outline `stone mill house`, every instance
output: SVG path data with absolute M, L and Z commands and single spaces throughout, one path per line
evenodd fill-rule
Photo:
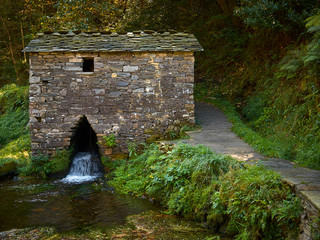
M 203 51 L 201 46 L 192 34 L 172 31 L 168 32 L 140 31 L 124 33 L 63 31 L 57 33 L 47 32 L 38 34 L 36 39 L 32 40 L 24 51 L 29 53 L 30 65 L 30 102 L 29 109 L 32 153 L 50 154 L 59 149 L 68 149 L 76 135 L 80 138 L 77 142 L 92 140 L 101 143 L 104 136 L 108 136 L 113 133 L 117 142 L 116 151 L 127 151 L 127 140 L 142 142 L 154 135 L 160 134 L 173 127 L 189 123 L 194 123 L 194 102 L 193 97 L 194 75 L 194 51 Z M 99 144 L 100 152 L 104 155 L 105 147 Z

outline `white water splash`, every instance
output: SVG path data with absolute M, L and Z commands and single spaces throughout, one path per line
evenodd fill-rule
M 101 171 L 100 173 L 99 167 L 96 161 L 93 161 L 93 155 L 88 152 L 78 152 L 75 156 L 72 163 L 69 174 L 64 178 L 61 181 L 65 183 L 80 183 L 90 181 L 92 181 L 101 176 Z

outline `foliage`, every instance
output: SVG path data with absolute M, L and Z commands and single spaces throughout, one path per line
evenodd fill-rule
M 1 114 L 10 112 L 19 109 L 24 110 L 28 110 L 28 106 L 29 102 L 28 103 L 29 93 L 29 88 L 26 86 L 18 86 L 15 84 L 9 84 L 11 85 L 6 85 L 1 88 L 0 91 L 0 112 Z
M 0 150 L 0 165 L 1 165 L 6 162 L 13 161 L 19 166 L 24 166 L 29 163 L 29 153 L 31 149 L 31 147 L 30 134 L 26 134 L 21 136 L 15 140 L 7 144 L 2 148 Z
M 236 239 L 257 239 L 258 237 L 262 239 L 295 239 L 296 235 L 286 235 L 292 231 L 299 228 L 297 220 L 300 216 L 302 210 L 299 203 L 299 199 L 290 191 L 289 186 L 283 184 L 280 180 L 279 175 L 260 166 L 252 166 L 254 167 L 232 170 L 228 174 L 224 176 L 220 190 L 220 196 L 223 204 L 227 206 L 227 213 L 229 217 L 229 221 L 227 231 L 230 233 L 238 234 Z
M 225 113 L 227 117 L 233 124 L 232 130 L 240 137 L 248 143 L 257 151 L 268 157 L 276 157 L 295 161 L 301 165 L 316 169 L 320 169 L 320 163 L 319 161 L 320 151 L 318 147 L 320 143 L 319 133 L 320 134 L 318 123 L 320 115 L 307 112 L 307 118 L 302 114 L 307 106 L 311 107 L 309 102 L 304 105 L 296 105 L 290 108 L 282 105 L 287 103 L 283 98 L 291 97 L 282 93 L 286 90 L 277 92 L 280 93 L 275 100 L 277 105 L 271 101 L 273 98 L 264 97 L 265 92 L 250 98 L 243 112 L 246 117 L 247 122 L 245 123 L 238 111 L 236 107 L 229 102 L 209 91 L 207 95 L 203 96 L 203 89 L 208 89 L 202 84 L 198 84 L 196 88 L 196 99 L 210 103 L 220 108 Z M 270 84 L 270 94 L 274 87 Z
M 216 100 L 208 99 L 212 103 L 216 104 L 226 111 L 239 111 L 243 116 L 238 115 L 238 120 L 232 120 L 239 123 L 244 120 L 252 130 L 244 132 L 245 126 L 237 124 L 233 127 L 237 134 L 251 144 L 258 151 L 271 157 L 281 157 L 315 169 L 320 169 L 320 151 L 318 147 L 320 143 L 320 131 L 319 127 L 320 117 L 319 111 L 320 97 L 319 73 L 319 14 L 306 19 L 306 25 L 312 37 L 311 42 L 290 45 L 287 49 L 292 49 L 281 57 L 274 54 L 272 62 L 266 55 L 263 61 L 253 58 L 257 54 L 257 50 L 246 49 L 248 64 L 239 65 L 235 71 L 228 72 L 222 83 L 210 80 L 196 86 L 196 95 L 198 99 L 213 98 Z M 221 98 L 229 99 L 237 108 L 226 108 L 221 106 Z M 256 43 L 256 48 L 260 49 Z
M 316 240 L 320 239 L 320 230 L 319 232 L 320 224 L 320 217 L 318 216 L 314 216 L 314 218 L 313 218 L 311 223 L 310 224 L 311 231 L 311 235 L 313 239 L 318 239 Z
M 296 232 L 300 211 L 299 200 L 291 193 L 289 188 L 281 181 L 278 175 L 259 166 L 253 167 L 245 167 L 238 163 L 230 157 L 213 153 L 206 147 L 201 145 L 193 147 L 185 144 L 179 144 L 173 147 L 167 145 L 159 146 L 152 144 L 140 155 L 117 168 L 114 172 L 115 177 L 110 183 L 122 192 L 138 196 L 147 195 L 162 203 L 170 213 L 180 214 L 187 218 L 205 222 L 211 228 L 218 228 L 226 222 L 229 233 L 235 235 L 237 239 L 258 239 L 260 235 L 270 239 L 275 237 L 282 238 L 293 236 Z M 243 238 L 245 233 L 249 238 Z
M 20 87 L 14 84 L 4 86 L 0 90 L 0 164 L 9 161 L 15 161 L 18 165 L 22 165 L 27 163 L 30 149 L 30 138 L 28 126 L 29 117 L 28 114 L 28 87 Z
M 24 10 L 24 13 L 29 15 L 34 11 L 38 12 L 41 15 L 38 17 L 42 30 L 61 30 L 65 29 L 68 30 L 72 29 L 89 30 L 103 30 L 116 27 L 116 23 L 123 18 L 126 7 L 122 1 L 113 1 L 71 0 L 63 0 L 49 1 L 50 7 L 48 14 L 41 14 L 41 11 L 42 3 L 37 0 L 29 0 L 27 6 L 28 8 Z
M 112 133 L 107 136 L 103 136 L 104 144 L 106 147 L 110 147 L 111 148 L 116 146 L 116 139 L 114 134 Z
M 136 157 L 137 155 L 137 150 L 138 144 L 134 141 L 132 141 L 128 140 L 127 142 L 129 157 Z
M 65 171 L 69 168 L 71 158 L 71 154 L 72 150 L 59 150 L 50 156 L 50 160 L 52 164 L 52 166 L 50 170 L 50 173 L 56 173 L 60 172 Z
M 50 161 L 48 156 L 38 154 L 40 155 L 31 156 L 30 162 L 28 165 L 20 169 L 20 174 L 24 176 L 26 176 L 33 175 L 38 177 L 47 178 L 47 177 L 50 172 L 52 165 Z
M 201 101 L 205 101 L 209 103 L 213 104 L 223 111 L 227 117 L 229 121 L 233 124 L 232 129 L 235 133 L 245 141 L 251 145 L 255 150 L 269 157 L 280 157 L 280 154 L 278 145 L 272 141 L 269 140 L 253 130 L 249 127 L 243 122 L 239 113 L 237 112 L 235 107 L 229 102 L 223 99 L 218 96 L 209 98 L 210 97 L 205 97 L 201 94 L 202 90 L 207 88 L 202 84 L 198 84 L 195 91 L 201 93 L 196 95 L 196 99 Z
M 265 29 L 270 30 L 293 31 L 300 33 L 303 29 L 304 25 L 304 20 L 312 15 L 316 6 L 320 7 L 318 1 L 314 0 L 284 0 L 280 1 L 270 0 L 241 0 L 241 4 L 235 11 L 235 15 L 239 17 L 247 26 L 252 27 L 258 30 Z
M 27 126 L 28 122 L 28 112 L 24 110 L 18 110 L 14 111 L 10 112 L 12 113 L 5 114 L 0 116 L 0 148 L 2 144 L 3 146 L 16 139 L 23 135 L 27 134 L 29 130 Z
M 213 16 L 211 14 L 221 12 L 216 1 L 204 0 L 192 0 L 188 1 L 184 0 L 178 0 L 174 1 L 168 0 L 155 0 L 151 1 L 144 1 L 144 4 L 139 5 L 131 12 L 132 14 L 128 15 L 127 21 L 123 24 L 126 30 L 146 29 L 152 29 L 156 30 L 167 29 L 186 30 L 190 30 L 193 25 L 195 19 L 203 18 L 201 17 L 206 16 Z
M 57 152 L 50 156 L 39 154 L 32 156 L 31 155 L 30 163 L 24 167 L 19 169 L 20 170 L 20 174 L 26 176 L 34 176 L 43 178 L 47 178 L 49 175 L 64 171 L 68 169 L 70 162 L 71 151 L 65 150 L 60 150 L 62 151 L 57 151 Z

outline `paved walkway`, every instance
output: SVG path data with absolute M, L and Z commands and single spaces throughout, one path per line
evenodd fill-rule
M 232 125 L 221 111 L 212 105 L 204 103 L 196 103 L 196 118 L 202 127 L 201 130 L 188 133 L 191 139 L 187 140 L 183 140 L 181 141 L 192 145 L 203 144 L 207 146 L 214 151 L 218 153 L 230 155 L 235 158 L 241 161 L 244 161 L 249 164 L 253 164 L 258 161 L 276 171 L 282 175 L 285 181 L 293 187 L 301 197 L 305 198 L 310 201 L 320 213 L 320 171 L 295 166 L 295 164 L 287 160 L 271 158 L 266 158 L 262 155 L 256 152 L 246 143 L 238 137 L 231 130 Z

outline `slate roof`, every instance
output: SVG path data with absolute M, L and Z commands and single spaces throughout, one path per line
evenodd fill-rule
M 143 31 L 137 31 L 124 33 L 98 32 L 90 32 L 68 31 L 38 33 L 37 38 L 33 39 L 23 51 L 26 52 L 128 52 L 157 51 L 203 51 L 203 49 L 193 34 L 184 32 L 168 31 L 160 31 L 156 32 L 151 30 L 145 30 Z

